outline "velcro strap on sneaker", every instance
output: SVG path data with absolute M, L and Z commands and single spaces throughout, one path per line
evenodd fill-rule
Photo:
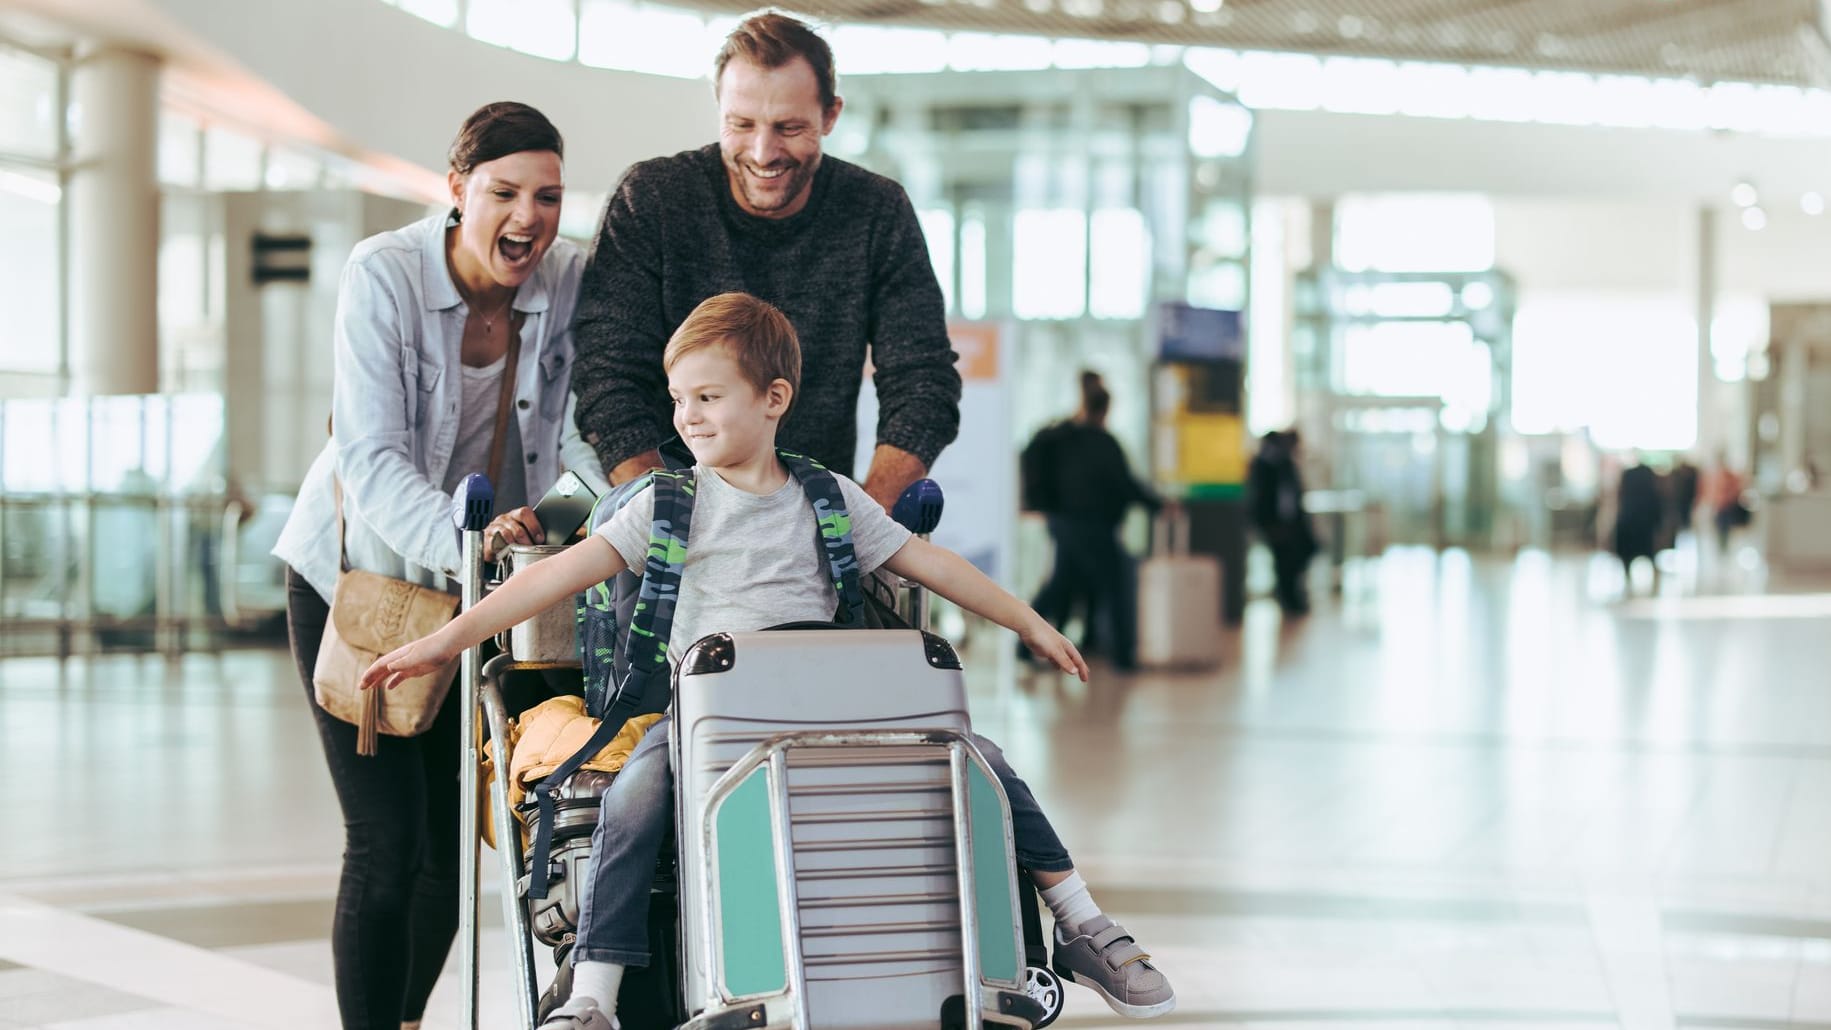
M 1142 960 L 1149 957 L 1120 925 L 1114 924 L 1094 935 L 1090 942 L 1105 964 L 1116 971 L 1133 962 Z

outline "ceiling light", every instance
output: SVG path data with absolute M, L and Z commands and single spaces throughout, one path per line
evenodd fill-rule
M 1196 13 L 1211 14 L 1220 10 L 1223 5 L 1223 0 L 1189 0 L 1189 5 Z
M 1751 206 L 1742 211 L 1742 224 L 1751 231 L 1759 231 L 1765 228 L 1767 224 L 1767 217 L 1762 209 L 1757 206 Z
M 1753 184 L 1746 181 L 1737 183 L 1732 189 L 1731 198 L 1737 206 L 1744 208 L 1752 208 L 1758 201 L 1758 193 Z
M 1806 192 L 1801 199 L 1801 208 L 1806 214 L 1814 216 L 1824 214 L 1826 207 L 1825 198 L 1818 192 Z

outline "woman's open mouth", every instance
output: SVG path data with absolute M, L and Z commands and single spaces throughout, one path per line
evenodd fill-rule
M 529 260 L 533 253 L 534 245 L 534 237 L 515 233 L 508 233 L 499 238 L 498 251 L 504 261 L 511 265 L 519 265 Z

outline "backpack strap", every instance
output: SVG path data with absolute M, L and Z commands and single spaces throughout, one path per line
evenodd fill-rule
M 836 477 L 824 466 L 812 458 L 784 450 L 778 452 L 783 463 L 800 484 L 815 513 L 818 530 L 817 542 L 825 558 L 838 600 L 835 620 L 848 627 L 861 628 L 865 625 L 865 601 L 860 581 L 861 573 L 852 538 L 852 523 L 843 492 Z
M 596 712 L 600 723 L 586 743 L 533 788 L 538 812 L 529 867 L 529 898 L 546 898 L 549 884 L 551 842 L 560 785 L 613 739 L 658 680 L 664 685 L 668 682 L 668 643 L 685 560 L 694 498 L 694 480 L 691 472 L 656 471 L 649 474 L 654 507 L 641 585 L 625 645 L 629 668 L 606 705 Z M 607 678 L 596 681 L 607 684 L 613 668 L 615 626 L 608 582 L 588 589 L 579 613 L 582 620 L 594 611 L 611 615 L 612 640 L 582 639 L 581 646 L 588 673 L 595 671 Z M 587 690 L 589 696 L 592 681 L 588 674 Z

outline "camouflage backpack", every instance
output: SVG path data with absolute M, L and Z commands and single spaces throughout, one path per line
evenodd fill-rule
M 656 470 L 605 494 L 594 508 L 589 527 L 594 531 L 647 488 L 655 493 L 648 548 L 641 575 L 631 569 L 580 594 L 576 610 L 587 714 L 600 720 L 599 728 L 578 752 L 554 769 L 533 791 L 540 810 L 530 865 L 530 898 L 546 897 L 552 830 L 560 785 L 611 740 L 629 717 L 666 711 L 670 693 L 669 640 L 688 548 L 695 491 L 694 472 Z M 848 626 L 865 627 L 868 615 L 844 495 L 835 476 L 815 459 L 779 450 L 781 460 L 801 486 L 816 515 L 816 545 L 824 559 L 838 598 L 835 621 Z

